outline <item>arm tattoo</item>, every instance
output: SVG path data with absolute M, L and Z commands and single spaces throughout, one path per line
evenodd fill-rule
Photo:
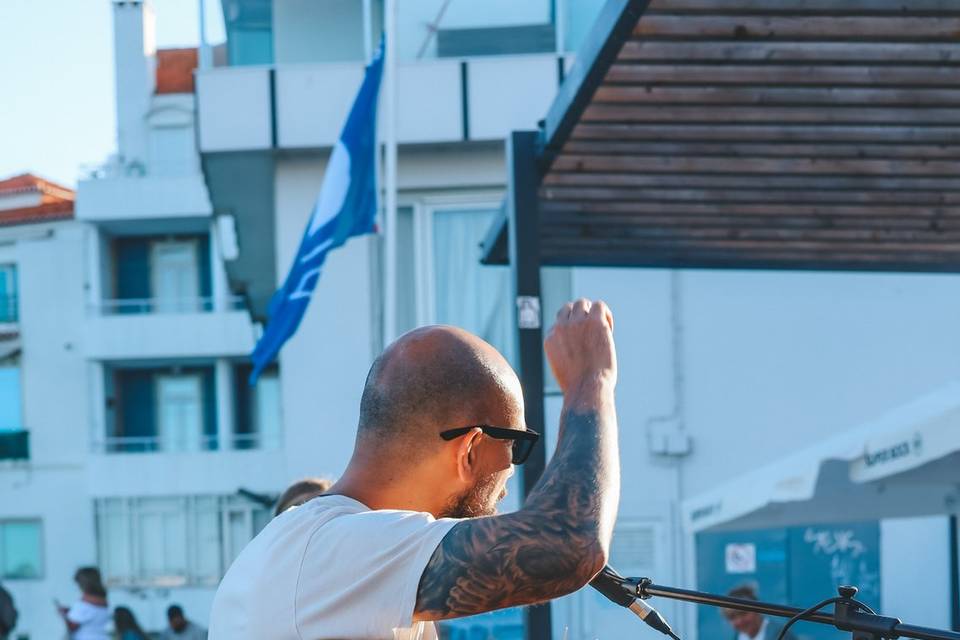
M 418 619 L 441 619 L 476 614 L 495 609 L 541 602 L 577 590 L 592 578 L 609 538 L 618 498 L 614 485 L 619 486 L 615 427 L 601 423 L 616 421 L 613 416 L 602 411 L 575 412 L 568 409 L 561 420 L 562 434 L 558 450 L 522 510 L 512 514 L 466 520 L 454 526 L 436 549 L 420 580 L 415 613 Z

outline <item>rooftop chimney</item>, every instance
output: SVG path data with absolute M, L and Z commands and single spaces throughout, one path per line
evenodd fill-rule
M 145 118 L 149 110 L 155 82 L 155 21 L 153 11 L 149 3 L 143 0 L 115 0 L 113 4 L 117 134 L 118 153 L 123 164 L 129 167 L 137 165 L 145 167 L 147 152 L 147 130 Z

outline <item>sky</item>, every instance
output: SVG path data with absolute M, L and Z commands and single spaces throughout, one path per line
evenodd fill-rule
M 74 188 L 85 167 L 91 168 L 103 162 L 115 150 L 115 121 L 113 61 L 112 0 L 0 0 L 0 179 L 28 171 Z M 199 0 L 151 0 L 157 20 L 157 47 L 196 46 L 198 42 Z M 207 40 L 212 43 L 224 40 L 220 0 L 206 0 Z

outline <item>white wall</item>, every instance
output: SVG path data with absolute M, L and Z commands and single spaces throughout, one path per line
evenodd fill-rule
M 373 236 L 352 238 L 345 246 L 331 252 L 309 306 L 297 332 L 281 351 L 280 361 L 283 415 L 283 435 L 287 461 L 285 472 L 289 481 L 308 475 L 340 476 L 352 451 L 363 384 L 378 341 L 372 316 L 374 302 L 371 275 Z M 325 162 L 314 158 L 279 160 L 276 171 L 276 268 L 279 279 L 285 276 L 298 246 L 322 179 Z
M 574 269 L 573 297 L 603 298 L 615 314 L 620 373 L 617 396 L 623 476 L 620 519 L 655 513 L 675 497 L 688 497 L 814 441 L 882 413 L 960 376 L 960 276 L 714 271 L 681 271 L 679 329 L 682 338 L 681 379 L 683 425 L 693 441 L 692 453 L 681 462 L 682 477 L 677 478 L 672 462 L 650 455 L 646 435 L 650 417 L 669 415 L 673 403 L 669 271 L 632 269 Z M 882 522 L 884 607 L 919 624 L 946 626 L 950 612 L 945 603 L 925 596 L 945 582 L 947 533 L 943 519 Z M 690 583 L 691 569 L 683 563 L 678 529 L 667 552 L 674 562 L 659 582 Z M 668 602 L 663 612 L 685 627 L 683 637 L 693 637 L 692 618 Z M 919 540 L 923 540 L 923 552 L 905 553 L 906 542 Z M 623 620 L 622 633 L 637 630 L 632 620 Z M 897 600 L 896 610 L 886 605 Z
M 934 628 L 949 629 L 951 624 L 950 577 L 949 520 L 944 515 L 934 517 L 888 520 L 882 521 L 880 530 L 881 552 L 881 613 L 899 618 L 906 623 Z

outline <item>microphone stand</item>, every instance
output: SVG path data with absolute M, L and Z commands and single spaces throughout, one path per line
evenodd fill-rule
M 834 603 L 834 613 L 822 613 L 769 603 L 664 586 L 655 584 L 648 578 L 623 578 L 623 588 L 630 589 L 639 599 L 646 599 L 654 596 L 723 608 L 795 619 L 834 626 L 838 630 L 852 632 L 852 640 L 890 640 L 898 638 L 913 638 L 919 640 L 960 640 L 960 633 L 902 623 L 898 618 L 882 616 L 869 612 L 869 608 L 854 599 L 858 588 L 851 586 L 838 586 L 839 597 L 831 599 L 822 604 Z

